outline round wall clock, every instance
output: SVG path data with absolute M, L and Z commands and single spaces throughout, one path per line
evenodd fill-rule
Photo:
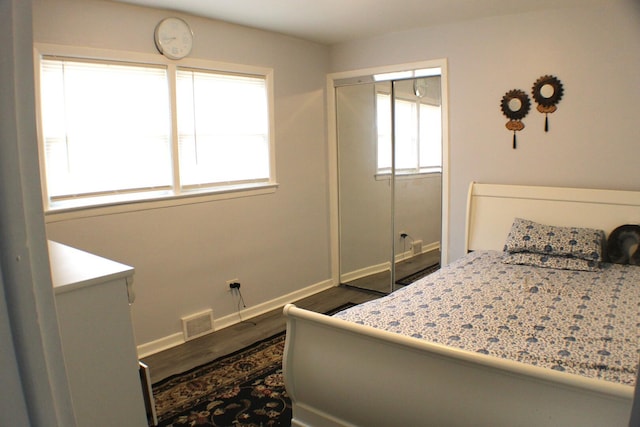
M 171 59 L 180 59 L 185 57 L 191 52 L 193 41 L 193 34 L 188 24 L 182 19 L 174 17 L 170 17 L 163 20 L 156 26 L 154 36 L 156 47 L 162 54 Z
M 539 78 L 534 84 L 532 88 L 532 95 L 534 99 L 538 104 L 537 109 L 540 112 L 545 114 L 545 132 L 548 132 L 548 114 L 555 112 L 557 108 L 556 105 L 562 97 L 564 92 L 563 86 L 559 79 L 554 76 L 546 75 Z
M 522 130 L 525 126 L 521 119 L 527 115 L 530 109 L 531 104 L 528 96 L 524 91 L 517 89 L 506 92 L 501 101 L 501 109 L 503 114 L 510 120 L 505 124 L 506 128 L 514 132 L 513 139 L 513 148 L 516 149 L 516 131 Z

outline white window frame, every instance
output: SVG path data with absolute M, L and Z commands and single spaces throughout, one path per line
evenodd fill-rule
M 274 116 L 273 69 L 269 68 L 225 63 L 193 58 L 186 58 L 179 61 L 173 61 L 161 55 L 154 55 L 134 52 L 87 48 L 47 44 L 34 44 L 34 56 L 37 130 L 41 183 L 46 222 L 52 222 L 77 217 L 84 217 L 196 203 L 274 193 L 277 189 L 274 134 L 275 124 Z M 171 137 L 173 172 L 173 185 L 169 189 L 153 192 L 129 193 L 111 197 L 101 197 L 95 200 L 87 197 L 55 206 L 51 206 L 47 188 L 40 99 L 40 60 L 44 57 L 56 57 L 81 60 L 96 60 L 140 64 L 165 67 L 167 71 L 169 88 L 171 115 Z M 178 141 L 177 118 L 175 113 L 176 99 L 176 73 L 179 68 L 264 77 L 267 91 L 269 130 L 268 142 L 270 177 L 266 182 L 254 182 L 202 188 L 180 187 L 178 172 Z

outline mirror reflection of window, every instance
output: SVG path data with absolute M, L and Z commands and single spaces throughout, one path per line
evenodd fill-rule
M 419 171 L 418 157 L 420 148 L 418 145 L 419 123 L 419 114 L 418 103 L 401 99 L 396 99 L 395 105 L 396 133 L 396 139 L 395 164 L 397 173 L 415 173 Z
M 397 174 L 416 174 L 434 172 L 441 172 L 442 164 L 442 146 L 441 109 L 440 104 L 421 96 L 398 94 L 395 101 L 396 132 L 395 139 L 395 169 Z M 378 91 L 376 97 L 377 132 L 378 174 L 391 174 L 391 97 L 389 93 Z
M 441 172 L 442 168 L 442 126 L 441 107 L 433 105 L 421 104 L 420 111 L 420 124 L 419 128 L 420 136 L 420 149 L 419 166 L 422 171 L 433 171 Z

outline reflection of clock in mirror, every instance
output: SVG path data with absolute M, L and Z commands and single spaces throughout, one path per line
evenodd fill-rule
M 428 80 L 425 78 L 416 78 L 413 83 L 414 94 L 418 97 L 420 98 L 424 97 L 427 93 L 428 85 Z
M 548 114 L 555 112 L 557 108 L 556 104 L 559 102 L 563 95 L 564 91 L 562 83 L 554 76 L 546 75 L 539 78 L 534 84 L 532 88 L 532 95 L 534 99 L 538 104 L 537 109 L 540 112 L 545 114 L 545 132 L 548 132 Z
M 185 57 L 191 52 L 193 41 L 193 34 L 188 24 L 180 18 L 171 17 L 163 20 L 156 26 L 154 36 L 156 47 L 162 54 L 171 59 L 180 59 Z

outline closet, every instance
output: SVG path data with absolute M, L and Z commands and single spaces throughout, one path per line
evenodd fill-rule
M 337 181 L 339 276 L 340 283 L 381 293 L 388 293 L 407 283 L 408 277 L 440 262 L 442 234 L 443 166 L 443 138 L 446 122 L 443 112 L 443 72 L 439 67 L 411 71 L 404 74 L 392 73 L 334 80 Z

